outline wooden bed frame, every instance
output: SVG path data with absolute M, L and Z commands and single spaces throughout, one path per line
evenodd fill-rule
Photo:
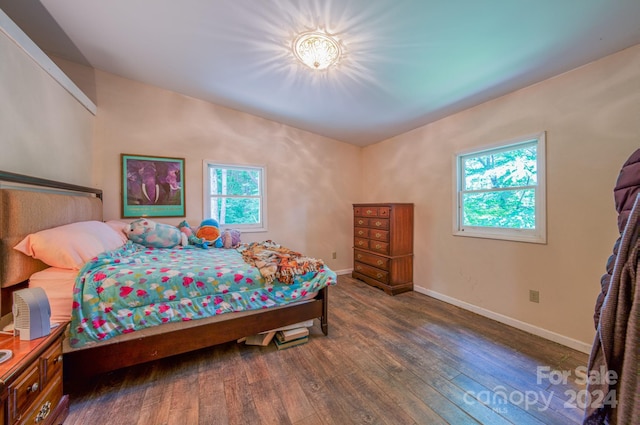
M 219 320 L 212 322 L 202 319 L 185 323 L 184 327 L 161 325 L 152 333 L 136 332 L 114 342 L 109 341 L 78 350 L 65 349 L 64 358 L 65 380 L 81 380 L 110 371 L 208 347 L 273 329 L 318 318 L 323 334 L 328 335 L 328 288 L 324 287 L 314 299 L 282 307 L 258 310 L 253 312 L 229 313 L 219 316 Z M 18 187 L 0 188 L 0 282 L 2 286 L 2 316 L 10 312 L 11 293 L 16 289 L 26 286 L 30 275 L 48 266 L 18 252 L 11 248 L 29 233 L 77 221 L 102 219 L 102 190 L 0 171 L 0 182 L 15 183 Z M 47 208 L 60 214 L 39 213 L 29 217 L 29 223 L 23 223 L 25 212 L 35 209 L 32 199 L 25 206 L 17 205 L 10 192 L 31 192 L 27 197 L 35 199 L 40 208 Z M 75 195 L 49 193 L 51 189 L 74 191 Z M 84 213 L 78 205 L 80 201 L 92 203 Z M 54 197 L 53 206 L 48 206 L 46 200 Z M 39 216 L 43 216 L 43 222 L 39 223 Z M 69 211 L 64 211 L 68 201 Z M 34 188 L 46 189 L 40 192 Z M 159 331 L 166 326 L 167 331 Z

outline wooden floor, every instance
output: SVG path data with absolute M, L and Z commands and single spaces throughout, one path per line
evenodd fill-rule
M 571 407 L 584 389 L 576 378 L 576 368 L 587 364 L 587 355 L 512 328 L 414 292 L 392 296 L 345 276 L 340 276 L 338 285 L 330 289 L 329 337 L 322 335 L 318 325 L 313 327 L 309 343 L 279 351 L 274 346 L 260 347 L 232 343 L 115 372 L 88 383 L 82 388 L 70 388 L 70 413 L 64 425 L 109 424 L 125 425 L 258 424 L 478 424 L 568 424 L 580 422 L 583 410 Z M 570 374 L 564 382 L 560 378 L 562 372 Z

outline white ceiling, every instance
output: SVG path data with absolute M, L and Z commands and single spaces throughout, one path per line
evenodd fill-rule
M 121 76 L 178 92 L 356 145 L 371 144 L 405 132 L 448 115 L 572 69 L 640 42 L 640 0 L 179 0 L 0 0 L 0 7 L 46 52 Z M 320 27 L 340 39 L 346 54 L 337 66 L 324 72 L 307 69 L 297 63 L 289 48 L 297 33 Z

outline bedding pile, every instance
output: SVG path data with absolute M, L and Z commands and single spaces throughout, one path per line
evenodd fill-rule
M 256 266 L 267 283 L 272 283 L 276 279 L 286 284 L 292 284 L 296 275 L 301 275 L 313 271 L 318 271 L 324 267 L 324 262 L 318 259 L 306 257 L 299 253 L 268 240 L 263 242 L 257 242 L 243 245 L 238 249 L 247 263 Z
M 111 338 L 118 335 L 165 323 L 192 320 L 225 313 L 281 306 L 303 299 L 325 287 L 336 284 L 336 274 L 320 262 L 309 262 L 309 267 L 292 267 L 285 274 L 286 284 L 277 279 L 263 277 L 258 268 L 246 262 L 237 249 L 186 249 L 182 247 L 167 249 L 147 248 L 129 241 L 120 248 L 105 252 L 85 264 L 78 274 L 73 296 L 72 319 L 70 330 L 70 343 L 72 347 L 80 347 Z

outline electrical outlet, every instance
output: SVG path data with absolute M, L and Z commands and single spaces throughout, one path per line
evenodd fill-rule
M 337 254 L 336 252 L 332 252 L 332 259 L 336 259 L 337 258 Z
M 531 302 L 538 303 L 540 302 L 539 297 L 539 291 L 535 290 L 529 290 L 529 301 Z

